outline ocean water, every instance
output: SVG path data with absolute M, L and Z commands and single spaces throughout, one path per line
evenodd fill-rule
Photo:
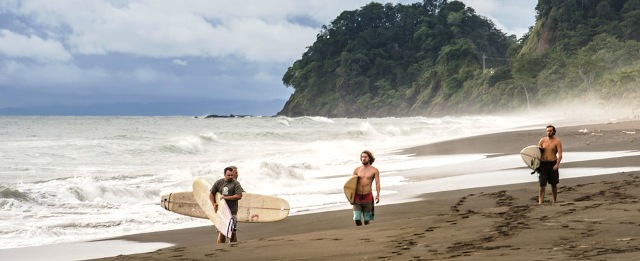
M 402 154 L 400 149 L 460 137 L 525 128 L 541 128 L 541 136 L 549 119 L 526 118 L 515 116 L 470 116 L 433 118 L 420 117 L 400 118 L 341 119 L 317 117 L 259 117 L 210 119 L 187 117 L 0 117 L 0 249 L 99 239 L 128 234 L 210 225 L 210 221 L 182 216 L 165 210 L 159 206 L 160 196 L 172 192 L 191 190 L 191 183 L 195 177 L 221 178 L 224 167 L 234 165 L 239 166 L 239 180 L 248 192 L 278 196 L 290 201 L 292 215 L 345 207 L 341 186 L 359 162 L 360 151 L 370 149 L 377 158 L 375 164 L 381 171 L 383 194 L 394 194 L 393 190 L 385 191 L 384 187 L 410 186 L 408 179 L 396 173 L 444 163 L 468 162 L 483 156 L 465 155 L 435 161 Z M 431 175 L 426 172 L 412 175 Z

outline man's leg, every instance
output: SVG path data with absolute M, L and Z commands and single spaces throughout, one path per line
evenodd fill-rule
M 217 244 L 218 243 L 224 243 L 226 242 L 226 238 L 222 233 L 218 232 Z
M 237 242 L 237 238 L 236 234 L 237 228 L 237 215 L 234 215 L 232 216 L 233 220 L 233 228 L 232 235 L 230 239 L 230 242 Z
M 539 194 L 538 205 L 542 205 L 543 204 L 546 191 L 546 186 L 548 182 L 548 174 L 546 165 L 541 165 L 540 167 L 541 171 L 539 173 L 539 178 L 538 176 L 539 182 Z
M 362 225 L 362 207 L 360 204 L 356 203 L 354 203 L 353 208 L 353 213 L 354 217 L 353 218 L 357 227 Z
M 556 205 L 555 204 L 557 201 L 557 185 L 559 182 L 559 171 L 557 170 L 553 170 L 551 173 L 549 182 L 552 188 L 552 204 Z
M 364 207 L 363 208 L 363 216 L 364 224 L 367 225 L 373 220 L 374 210 L 374 201 L 372 201 L 369 203 Z

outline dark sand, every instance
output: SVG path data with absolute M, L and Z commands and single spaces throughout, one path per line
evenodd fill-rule
M 562 180 L 562 167 L 611 167 L 640 166 L 640 156 L 626 157 L 561 164 L 561 179 L 558 189 L 558 204 L 537 206 L 538 183 L 529 183 L 424 194 L 422 201 L 398 204 L 376 206 L 376 220 L 367 226 L 356 227 L 351 219 L 351 210 L 346 210 L 291 216 L 282 221 L 268 224 L 241 224 L 238 244 L 215 244 L 216 231 L 212 226 L 125 236 L 120 239 L 144 242 L 170 242 L 176 246 L 151 252 L 105 258 L 97 260 L 637 260 L 640 255 L 640 171 Z M 617 123 L 563 127 L 558 127 L 558 136 L 563 142 L 564 151 L 615 151 L 640 149 L 640 120 Z M 512 154 L 527 145 L 535 144 L 545 134 L 542 130 L 508 132 L 467 138 L 412 148 L 404 151 L 421 155 L 430 154 L 485 153 Z M 550 198 L 549 187 L 546 199 Z

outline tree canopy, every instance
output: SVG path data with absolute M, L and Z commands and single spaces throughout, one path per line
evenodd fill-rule
M 322 27 L 315 41 L 285 73 L 282 80 L 285 85 L 294 88 L 294 92 L 279 115 L 295 116 L 314 115 L 333 117 L 364 117 L 436 115 L 520 109 L 531 104 L 539 104 L 551 97 L 570 97 L 580 94 L 597 94 L 605 98 L 638 97 L 637 82 L 640 78 L 640 10 L 640 0 L 565 0 L 540 0 L 537 6 L 536 25 L 520 40 L 514 35 L 507 35 L 497 29 L 494 23 L 458 1 L 425 0 L 411 5 L 370 3 L 357 10 L 343 12 L 329 24 Z

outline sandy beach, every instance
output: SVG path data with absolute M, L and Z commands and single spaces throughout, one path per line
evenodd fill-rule
M 561 165 L 561 178 L 558 190 L 558 204 L 537 205 L 538 186 L 536 182 L 424 194 L 420 201 L 376 206 L 376 220 L 367 226 L 356 227 L 351 219 L 351 210 L 344 210 L 291 216 L 282 221 L 268 224 L 240 224 L 239 243 L 215 244 L 216 231 L 212 226 L 125 236 L 118 239 L 142 242 L 167 242 L 175 245 L 152 252 L 103 258 L 96 260 L 202 260 L 225 259 L 249 260 L 533 260 L 635 260 L 640 254 L 640 171 L 567 179 L 562 179 L 562 167 L 617 167 L 640 166 L 640 155 L 565 163 Z M 625 121 L 604 124 L 558 127 L 558 136 L 563 142 L 564 151 L 636 151 L 640 149 L 640 121 Z M 534 144 L 545 134 L 542 129 L 491 134 L 411 148 L 404 151 L 421 155 L 472 153 L 512 154 L 526 145 Z M 547 188 L 547 200 L 551 196 Z

